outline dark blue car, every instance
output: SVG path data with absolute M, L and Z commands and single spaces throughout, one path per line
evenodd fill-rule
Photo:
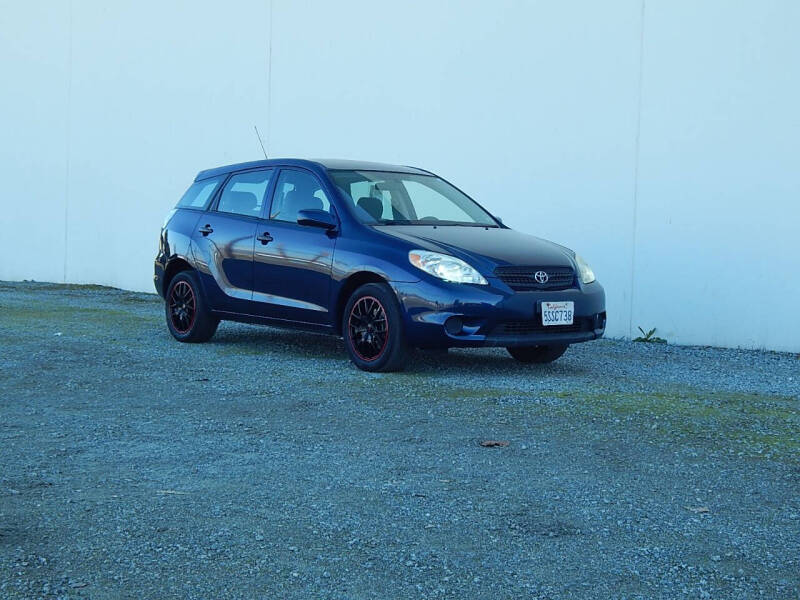
M 431 172 L 411 167 L 341 160 L 275 159 L 233 165 L 201 171 L 163 224 L 155 267 L 155 287 L 166 303 L 166 325 L 178 341 L 201 342 L 212 337 L 221 319 L 282 326 L 341 335 L 352 361 L 360 368 L 376 372 L 401 369 L 412 348 L 503 346 L 518 361 L 540 363 L 555 361 L 571 344 L 601 338 L 606 324 L 605 293 L 587 264 L 575 252 L 551 242 L 512 230 L 457 188 Z

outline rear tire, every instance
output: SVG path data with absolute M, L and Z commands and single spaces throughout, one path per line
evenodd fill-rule
M 401 309 L 393 291 L 385 284 L 370 283 L 360 287 L 352 294 L 345 307 L 342 318 L 342 333 L 347 351 L 352 362 L 359 368 L 366 371 L 383 372 L 403 370 L 409 356 L 409 350 L 405 339 Z
M 166 293 L 165 313 L 168 329 L 175 339 L 182 342 L 197 343 L 207 341 L 214 335 L 220 320 L 213 316 L 209 310 L 200 288 L 197 276 L 193 271 L 182 271 L 171 280 Z
M 508 347 L 507 350 L 512 357 L 518 361 L 526 363 L 532 363 L 543 364 L 553 362 L 564 354 L 569 345 L 549 345 L 547 346 L 532 346 Z

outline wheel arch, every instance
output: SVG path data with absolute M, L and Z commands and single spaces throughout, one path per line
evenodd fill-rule
M 334 315 L 335 316 L 334 327 L 337 334 L 342 335 L 341 326 L 345 307 L 350 297 L 356 289 L 363 285 L 370 283 L 388 283 L 388 280 L 383 276 L 372 271 L 358 271 L 348 276 L 341 284 L 337 296 Z
M 185 259 L 181 257 L 175 257 L 168 262 L 164 272 L 163 291 L 165 297 L 169 287 L 169 286 L 173 278 L 180 272 L 191 270 L 195 270 L 193 266 Z

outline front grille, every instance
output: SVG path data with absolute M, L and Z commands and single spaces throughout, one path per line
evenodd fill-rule
M 562 290 L 574 287 L 575 277 L 573 269 L 569 267 L 527 267 L 508 266 L 504 267 L 496 267 L 494 274 L 507 285 L 516 291 L 541 290 Z M 548 278 L 546 283 L 539 283 L 534 276 L 540 271 L 546 273 Z
M 573 324 L 569 325 L 562 325 L 546 326 L 542 325 L 540 320 L 524 320 L 508 321 L 498 324 L 491 332 L 491 336 L 514 336 L 541 333 L 553 334 L 564 333 L 590 331 L 593 329 L 593 317 L 576 317 Z

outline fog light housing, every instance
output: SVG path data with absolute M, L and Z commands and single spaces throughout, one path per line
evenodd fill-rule
M 604 329 L 606 325 L 606 312 L 602 312 L 595 315 L 595 329 Z
M 457 335 L 461 333 L 463 328 L 463 321 L 461 317 L 455 316 L 451 316 L 446 320 L 444 325 L 447 332 L 451 335 Z

